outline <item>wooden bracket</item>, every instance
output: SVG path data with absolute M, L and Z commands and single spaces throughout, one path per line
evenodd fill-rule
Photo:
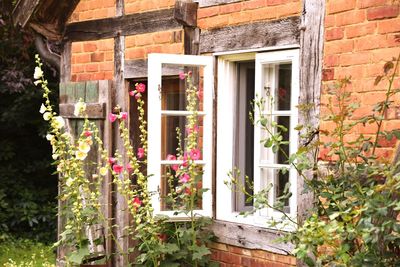
M 174 18 L 181 24 L 184 26 L 195 27 L 197 26 L 197 17 L 198 3 L 192 2 L 191 1 L 177 0 L 175 4 L 174 14 Z

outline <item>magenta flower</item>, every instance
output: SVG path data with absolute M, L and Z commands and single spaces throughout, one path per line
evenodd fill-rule
M 185 151 L 183 158 L 183 162 L 182 165 L 183 167 L 187 167 L 188 165 L 187 155 Z
M 138 158 L 143 158 L 145 153 L 144 148 L 138 148 L 137 154 Z
M 179 79 L 184 80 L 186 78 L 186 74 L 182 72 L 180 72 L 179 75 Z
M 185 173 L 179 178 L 179 182 L 184 183 L 185 183 L 189 182 L 190 178 L 190 176 L 186 173 Z
M 85 137 L 90 137 L 92 134 L 92 132 L 90 131 L 85 131 L 84 134 Z
M 193 160 L 199 160 L 201 157 L 201 151 L 198 149 L 192 149 L 190 152 L 190 158 Z
M 132 205 L 133 205 L 135 209 L 141 206 L 142 202 L 139 197 L 134 197 L 134 199 L 132 201 Z
M 133 170 L 132 169 L 132 167 L 130 163 L 129 162 L 126 166 L 126 169 L 129 171 Z
M 126 120 L 128 116 L 128 113 L 126 112 L 122 112 L 120 113 L 121 117 L 122 120 Z
M 113 171 L 117 173 L 118 174 L 119 174 L 123 171 L 123 167 L 122 165 L 114 164 L 112 168 L 113 168 Z
M 131 96 L 135 96 L 135 91 L 130 91 L 129 94 Z
M 116 121 L 117 117 L 117 115 L 112 113 L 109 114 L 109 119 L 112 124 L 114 121 Z
M 135 99 L 138 100 L 141 96 L 140 92 L 139 94 L 138 92 L 135 96 Z
M 115 163 L 116 161 L 116 159 L 112 157 L 111 156 L 108 160 L 108 163 L 111 165 Z
M 146 88 L 145 84 L 141 83 L 137 84 L 136 84 L 135 88 L 138 93 L 143 93 L 145 92 L 145 88 Z
M 176 160 L 176 156 L 174 155 L 168 154 L 167 157 L 168 162 L 169 161 Z

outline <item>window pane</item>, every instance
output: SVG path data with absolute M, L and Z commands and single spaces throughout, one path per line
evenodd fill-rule
M 261 161 L 264 161 L 269 163 L 280 164 L 287 164 L 288 157 L 290 154 L 289 144 L 281 144 L 280 148 L 274 154 L 272 147 L 269 148 L 265 147 L 266 145 L 272 137 L 267 130 L 262 130 L 261 135 L 262 133 L 261 148 L 261 153 L 260 157 Z M 269 131 L 270 129 L 273 134 L 279 133 L 282 137 L 282 141 L 289 142 L 290 130 L 290 116 L 265 116 L 270 119 L 267 125 Z M 281 126 L 273 127 L 271 126 L 271 120 Z
M 190 201 L 189 200 L 192 194 L 195 194 L 195 209 L 202 209 L 202 204 L 203 174 L 203 168 L 201 165 L 197 165 L 189 171 L 184 165 L 178 163 L 174 165 L 163 165 L 161 168 L 160 194 L 161 202 L 161 211 L 182 210 L 187 209 Z
M 284 193 L 285 186 L 289 183 L 289 176 L 290 170 L 284 171 L 279 169 L 273 168 L 261 168 L 261 174 L 262 188 L 267 188 L 272 182 L 273 186 L 270 192 L 268 192 L 269 196 L 269 204 L 277 205 L 277 198 L 281 197 Z M 288 213 L 290 212 L 289 205 L 289 199 L 281 199 L 281 204 L 283 204 L 283 210 Z
M 188 123 L 188 116 L 169 116 L 163 115 L 161 123 L 161 160 L 167 160 L 168 155 L 173 155 L 177 157 L 184 156 L 185 151 L 190 154 L 191 149 L 200 151 L 199 152 L 197 160 L 203 159 L 203 121 L 202 116 L 198 116 L 194 123 L 195 127 L 189 128 Z M 189 150 L 186 145 L 188 142 L 188 138 L 192 138 L 196 142 L 197 146 L 193 147 Z
M 187 67 L 179 65 L 163 64 L 162 67 L 162 74 L 163 76 L 161 88 L 162 110 L 179 110 L 183 111 L 186 110 L 187 100 L 187 89 L 188 85 L 187 78 L 187 74 L 190 73 L 190 78 L 193 84 L 193 90 L 195 90 L 198 103 L 197 110 L 202 112 L 203 108 L 203 67 Z
M 272 63 L 270 64 L 265 64 L 263 70 L 264 97 L 266 97 L 267 107 L 266 105 L 266 110 L 291 110 L 291 95 L 292 87 L 291 89 L 292 77 L 292 63 Z M 274 104 L 271 107 L 271 102 Z

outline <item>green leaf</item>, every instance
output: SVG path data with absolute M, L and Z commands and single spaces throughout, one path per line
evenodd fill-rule
M 205 256 L 211 254 L 210 250 L 206 246 L 202 245 L 204 246 L 194 246 L 192 247 L 193 251 L 192 259 L 195 261 L 196 260 L 200 260 Z
M 68 260 L 73 263 L 77 264 L 81 264 L 86 256 L 90 255 L 90 253 L 88 247 L 82 247 L 84 248 L 79 248 L 79 249 L 73 252 L 68 256 Z

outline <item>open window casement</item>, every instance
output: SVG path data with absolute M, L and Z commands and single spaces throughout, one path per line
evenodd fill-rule
M 148 61 L 148 165 L 147 172 L 149 176 L 149 191 L 153 194 L 151 199 L 155 214 L 166 215 L 174 219 L 185 219 L 185 214 L 178 212 L 167 203 L 165 196 L 173 190 L 179 190 L 180 182 L 175 176 L 175 181 L 168 180 L 167 176 L 174 177 L 173 166 L 180 166 L 183 162 L 182 155 L 186 148 L 186 143 L 183 141 L 190 131 L 198 131 L 196 149 L 200 150 L 201 157 L 194 162 L 202 176 L 198 184 L 199 188 L 209 189 L 202 193 L 196 204 L 197 208 L 193 213 L 205 216 L 212 216 L 212 143 L 213 91 L 213 58 L 209 56 L 200 56 L 165 54 L 149 54 Z M 198 91 L 198 112 L 188 111 L 187 104 L 186 84 L 185 79 L 179 79 L 182 74 L 190 71 Z M 196 112 L 198 125 L 193 129 L 187 129 L 187 120 Z M 181 152 L 177 150 L 180 146 Z
M 298 139 L 297 134 L 294 129 L 298 122 L 298 112 L 297 107 L 299 92 L 299 49 L 295 49 L 265 52 L 260 53 L 250 52 L 240 54 L 222 55 L 218 58 L 218 88 L 217 119 L 218 123 L 217 136 L 217 185 L 216 219 L 266 227 L 273 218 L 277 221 L 282 218 L 282 214 L 271 209 L 257 210 L 254 214 L 243 217 L 239 213 L 254 210 L 254 203 L 240 190 L 233 191 L 224 184 L 228 177 L 228 172 L 238 168 L 241 174 L 234 175 L 241 185 L 246 185 L 245 175 L 253 186 L 245 189 L 248 194 L 252 195 L 272 185 L 272 187 L 266 196 L 269 204 L 273 205 L 282 194 L 286 184 L 290 183 L 290 191 L 292 195 L 284 206 L 284 211 L 289 214 L 292 218 L 296 218 L 297 202 L 297 175 L 294 169 L 288 164 L 285 155 L 296 152 Z M 266 102 L 262 112 L 269 122 L 273 121 L 285 127 L 289 131 L 281 132 L 284 140 L 289 142 L 289 146 L 282 146 L 283 151 L 273 153 L 272 149 L 264 147 L 263 141 L 271 135 L 257 125 L 250 124 L 249 112 L 253 111 L 251 103 L 253 99 L 262 96 Z M 261 117 L 256 108 L 254 116 L 256 120 Z M 287 173 L 280 172 L 281 168 L 289 169 Z M 273 131 L 277 131 L 276 127 L 270 127 Z M 283 228 L 291 231 L 291 226 Z M 233 116 L 225 116 L 229 112 Z

